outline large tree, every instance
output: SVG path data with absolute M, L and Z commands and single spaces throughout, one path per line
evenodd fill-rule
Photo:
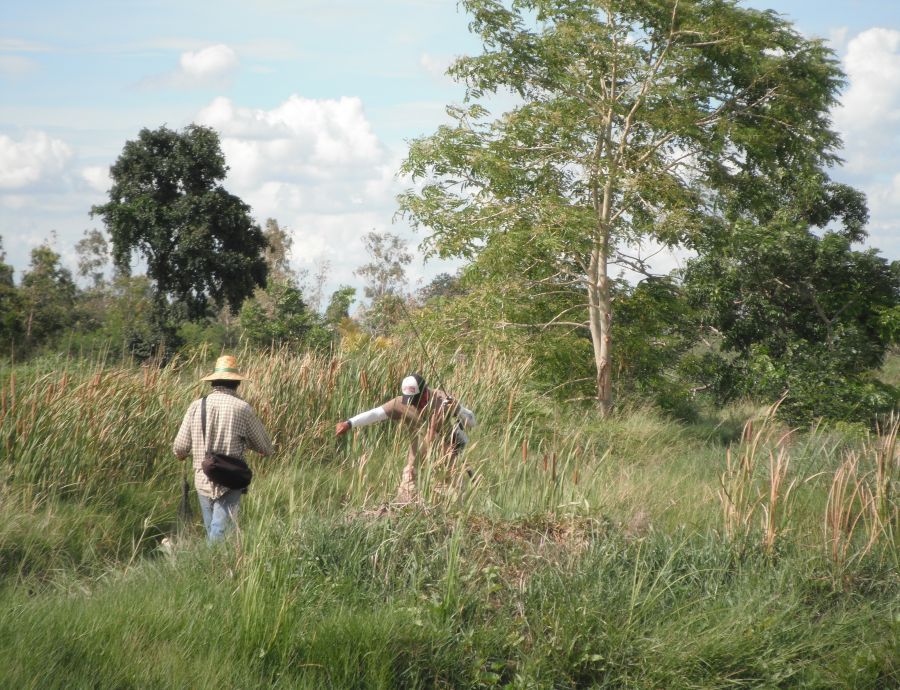
M 60 261 L 61 257 L 47 243 L 32 249 L 30 267 L 23 275 L 21 289 L 24 323 L 25 342 L 30 347 L 35 347 L 59 335 L 72 324 L 75 317 L 75 309 L 77 289 L 70 271 L 62 266 Z
M 400 207 L 413 224 L 430 229 L 425 248 L 442 256 L 475 257 L 488 273 L 502 272 L 527 290 L 568 290 L 579 294 L 579 307 L 558 314 L 548 322 L 589 332 L 593 353 L 597 398 L 603 412 L 611 405 L 611 353 L 613 328 L 610 269 L 616 265 L 648 271 L 631 249 L 649 238 L 665 245 L 687 244 L 719 223 L 737 184 L 746 207 L 766 202 L 769 186 L 752 181 L 807 179 L 832 162 L 839 141 L 827 118 L 843 79 L 832 53 L 820 41 L 804 39 L 776 14 L 745 8 L 729 0 L 461 0 L 484 47 L 483 55 L 458 59 L 449 73 L 467 85 L 467 103 L 447 110 L 454 122 L 413 143 L 403 169 L 425 185 L 400 196 Z M 516 104 L 500 115 L 489 110 L 510 92 Z
M 109 247 L 106 239 L 101 232 L 96 229 L 85 230 L 83 238 L 76 244 L 75 250 L 78 257 L 77 272 L 79 276 L 90 280 L 90 287 L 97 289 L 102 288 L 106 281 L 104 273 L 109 261 Z
M 0 239 L 0 348 L 0 352 L 6 352 L 20 335 L 22 330 L 23 316 L 22 296 L 15 286 L 13 266 L 5 263 L 6 257 L 1 238 Z
M 290 266 L 291 253 L 293 241 L 289 232 L 274 219 L 270 218 L 266 222 L 264 234 L 267 244 L 263 257 L 268 268 L 268 282 L 265 288 L 256 289 L 252 298 L 245 302 L 240 313 L 240 323 L 244 336 L 253 344 L 264 346 L 285 346 L 320 345 L 328 342 L 328 335 L 322 327 L 318 315 L 305 301 L 298 274 Z
M 108 204 L 94 206 L 91 213 L 102 217 L 108 229 L 113 248 L 113 260 L 118 270 L 127 274 L 134 253 L 138 253 L 146 262 L 148 277 L 156 284 L 157 294 L 184 304 L 191 319 L 207 315 L 211 302 L 220 308 L 227 303 L 234 314 L 256 286 L 266 285 L 266 266 L 262 253 L 266 243 L 261 230 L 251 217 L 249 206 L 223 188 L 221 183 L 228 171 L 216 131 L 205 127 L 192 125 L 179 132 L 163 127 L 155 130 L 143 129 L 136 140 L 128 141 L 111 170 L 113 183 Z
M 362 321 L 367 330 L 376 335 L 386 335 L 392 327 L 403 319 L 406 311 L 405 302 L 407 298 L 407 282 L 405 266 L 409 265 L 412 259 L 405 242 L 398 236 L 388 232 L 382 233 L 371 231 L 364 236 L 363 241 L 370 261 L 355 270 L 355 274 L 366 280 L 363 289 L 364 294 L 370 301 L 363 311 Z
M 709 237 L 699 257 L 689 262 L 683 277 L 686 294 L 697 308 L 702 328 L 715 336 L 722 353 L 708 355 L 700 374 L 721 399 L 747 394 L 772 400 L 785 396 L 780 411 L 798 424 L 819 417 L 870 422 L 877 412 L 886 412 L 897 403 L 898 391 L 878 383 L 872 372 L 881 366 L 889 347 L 898 341 L 892 322 L 900 312 L 900 262 L 889 263 L 874 250 L 853 251 L 852 244 L 863 239 L 866 210 L 861 195 L 839 185 L 832 185 L 830 193 L 808 208 L 796 208 L 785 202 L 764 224 L 738 220 L 728 231 Z M 829 229 L 812 232 L 811 225 Z

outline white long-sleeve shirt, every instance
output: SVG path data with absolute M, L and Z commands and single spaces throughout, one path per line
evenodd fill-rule
M 353 428 L 363 427 L 384 421 L 388 419 L 388 415 L 383 406 L 382 406 L 360 413 L 352 417 L 348 420 Z M 458 413 L 459 419 L 465 429 L 474 429 L 477 423 L 474 412 L 460 404 Z
M 353 428 L 363 427 L 384 421 L 397 415 L 389 415 L 388 410 L 385 408 L 389 406 L 394 410 L 398 404 L 396 398 L 383 405 L 358 414 L 352 417 L 348 420 Z M 465 407 L 460 404 L 457 411 L 458 418 L 464 429 L 471 429 L 475 428 L 477 422 L 473 411 Z

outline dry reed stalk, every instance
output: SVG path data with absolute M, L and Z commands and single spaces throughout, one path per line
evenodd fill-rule
M 69 374 L 68 370 L 64 370 L 62 377 L 59 383 L 58 393 L 54 402 L 60 399 L 65 396 L 69 381 Z
M 791 492 L 796 482 L 791 482 L 782 496 L 781 492 L 782 486 L 787 475 L 790 459 L 785 448 L 780 445 L 777 455 L 770 451 L 769 456 L 769 503 L 764 508 L 765 519 L 764 538 L 764 547 L 769 556 L 773 553 L 777 537 L 781 534 L 778 528 L 778 508 L 783 503 L 786 507 Z
M 336 380 L 340 370 L 341 360 L 337 357 L 332 357 L 329 366 L 329 371 L 328 390 L 333 391 L 336 386 Z
M 835 473 L 829 493 L 825 518 L 825 536 L 832 560 L 839 567 L 845 565 L 860 522 L 865 530 L 865 543 L 853 557 L 860 558 L 866 555 L 883 537 L 892 538 L 898 513 L 892 494 L 895 478 L 900 462 L 897 453 L 896 441 L 900 419 L 893 413 L 888 421 L 886 433 L 879 430 L 878 440 L 864 449 L 862 453 L 848 452 L 845 460 Z M 874 461 L 874 468 L 868 472 L 860 472 L 860 462 L 871 454 Z
M 525 465 L 527 461 L 528 451 L 528 441 L 525 437 L 522 442 L 522 464 Z
M 846 459 L 836 471 L 832 481 L 826 506 L 825 525 L 826 541 L 829 545 L 832 561 L 839 566 L 844 564 L 857 526 L 862 516 L 862 510 L 854 510 L 854 506 L 862 497 L 862 489 L 857 470 L 859 459 L 856 453 L 849 452 Z
M 773 437 L 776 430 L 774 424 L 775 414 L 783 399 L 778 401 L 768 409 L 758 430 L 754 430 L 753 419 L 746 421 L 742 431 L 740 446 L 742 450 L 736 461 L 730 446 L 726 451 L 726 470 L 719 476 L 720 487 L 717 493 L 722 506 L 725 531 L 729 538 L 746 537 L 757 509 L 762 505 L 765 495 L 754 479 L 757 469 L 762 446 L 770 446 L 769 505 L 764 507 L 764 544 L 769 548 L 769 544 L 774 545 L 778 502 L 780 497 L 780 489 L 789 461 L 784 445 L 790 436 L 789 431 L 773 442 Z M 777 448 L 778 456 L 773 455 Z
M 888 421 L 886 433 L 882 434 L 879 428 L 879 439 L 875 448 L 876 477 L 875 482 L 875 507 L 881 522 L 888 527 L 893 527 L 897 519 L 898 508 L 893 503 L 892 493 L 896 475 L 900 469 L 900 456 L 897 451 L 897 437 L 900 426 L 900 416 L 893 412 Z
M 755 508 L 749 503 L 748 496 L 749 486 L 752 476 L 752 468 L 749 461 L 753 456 L 745 452 L 736 463 L 730 447 L 726 451 L 726 470 L 720 476 L 720 487 L 717 493 L 722 506 L 725 531 L 729 538 L 733 538 L 745 530 Z
M 365 370 L 361 369 L 359 373 L 359 386 L 360 392 L 364 394 L 368 392 L 369 388 L 368 376 Z

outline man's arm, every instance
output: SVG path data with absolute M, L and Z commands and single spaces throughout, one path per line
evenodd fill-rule
M 345 433 L 355 427 L 363 427 L 386 420 L 388 416 L 383 406 L 381 406 L 354 416 L 345 421 L 339 422 L 336 426 L 336 435 L 339 436 Z
M 185 458 L 191 451 L 192 446 L 191 425 L 193 419 L 194 405 L 193 402 L 187 410 L 173 444 L 173 451 L 177 458 Z
M 245 441 L 245 446 L 263 456 L 268 456 L 272 454 L 273 450 L 271 441 L 264 427 L 254 412 L 250 410 L 248 415 L 247 426 L 247 435 Z

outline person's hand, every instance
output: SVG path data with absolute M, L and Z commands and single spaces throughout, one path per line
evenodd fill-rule
M 347 432 L 351 427 L 350 421 L 346 421 L 339 422 L 336 426 L 336 436 L 340 436 Z

